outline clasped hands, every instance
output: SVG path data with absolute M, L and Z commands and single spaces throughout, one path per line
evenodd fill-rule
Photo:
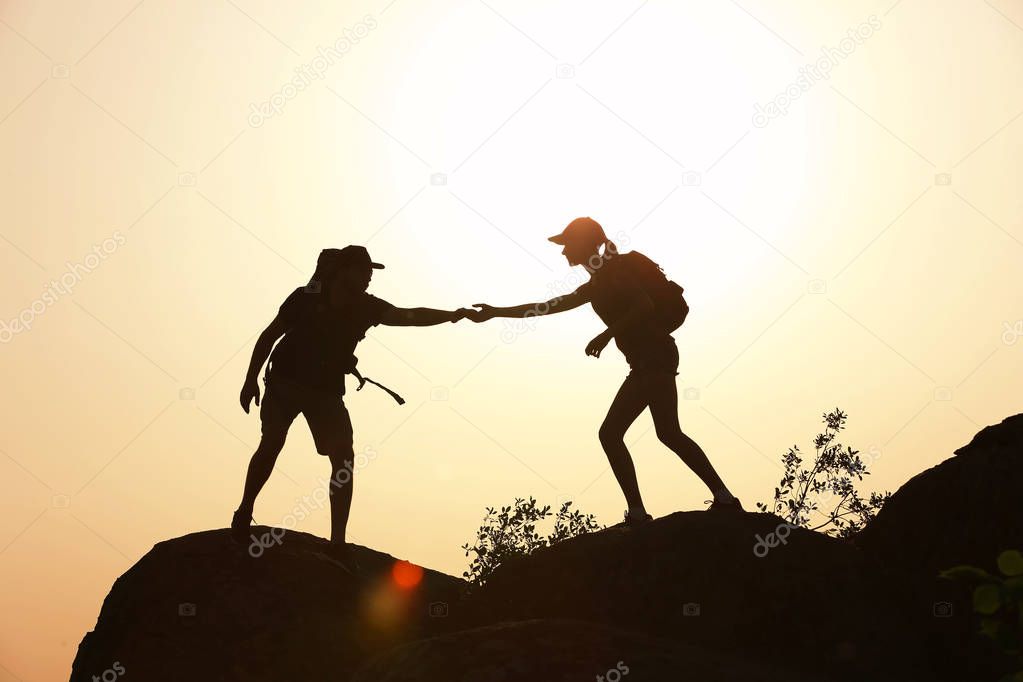
M 482 303 L 475 303 L 472 308 L 463 308 L 456 311 L 452 322 L 467 318 L 476 323 L 486 322 L 499 314 L 498 308 Z M 610 329 L 606 329 L 590 341 L 585 348 L 586 355 L 599 358 L 601 353 L 613 337 Z
M 496 316 L 497 311 L 493 306 L 477 303 L 479 304 L 473 304 L 476 309 L 472 308 L 461 308 L 451 312 L 452 316 L 450 322 L 454 323 L 466 318 L 476 323 L 486 322 Z

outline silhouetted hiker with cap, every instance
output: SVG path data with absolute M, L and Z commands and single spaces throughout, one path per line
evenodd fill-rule
M 331 529 L 330 554 L 342 559 L 346 556 L 345 534 L 353 493 L 353 428 L 343 400 L 345 375 L 352 372 L 360 381 L 360 389 L 365 381 L 356 369 L 355 348 L 370 327 L 380 324 L 394 326 L 428 326 L 458 321 L 473 310 L 445 311 L 427 308 L 402 309 L 367 293 L 373 270 L 385 267 L 372 261 L 365 247 L 351 245 L 341 249 L 325 249 L 319 255 L 315 273 L 307 286 L 295 289 L 280 306 L 277 316 L 262 332 L 255 345 L 239 401 L 247 414 L 253 398 L 260 411 L 262 437 L 249 463 L 242 500 L 232 519 L 232 533 L 237 540 L 246 540 L 256 497 L 267 481 L 286 438 L 289 427 L 299 413 L 304 414 L 318 453 L 329 458 L 332 468 L 330 491 Z M 269 356 L 264 382 L 266 390 L 261 406 L 257 375 Z
M 670 448 L 694 471 L 713 493 L 712 510 L 742 510 L 741 503 L 729 491 L 698 444 L 681 431 L 677 412 L 678 400 L 675 378 L 679 362 L 678 348 L 669 333 L 681 324 L 688 312 L 681 287 L 666 279 L 658 265 L 639 252 L 620 253 L 599 224 L 590 218 L 578 218 L 549 240 L 564 247 L 562 252 L 571 266 L 584 265 L 591 278 L 570 294 L 543 302 L 504 307 L 475 304 L 479 310 L 468 315 L 473 321 L 480 322 L 496 317 L 518 318 L 564 312 L 588 303 L 608 327 L 586 345 L 585 354 L 598 357 L 613 337 L 632 368 L 615 397 L 599 430 L 599 439 L 628 504 L 624 520 L 631 525 L 651 520 L 641 498 L 632 459 L 624 442 L 624 434 L 645 408 L 649 406 L 658 439 Z

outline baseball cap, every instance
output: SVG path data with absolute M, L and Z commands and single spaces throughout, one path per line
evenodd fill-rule
M 604 243 L 607 239 L 602 226 L 590 217 L 581 217 L 575 219 L 568 224 L 562 232 L 549 238 L 554 244 L 564 245 L 570 242 L 586 242 L 596 244 Z

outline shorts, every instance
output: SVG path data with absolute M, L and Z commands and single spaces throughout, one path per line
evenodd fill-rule
M 353 448 L 353 429 L 349 413 L 340 395 L 333 392 L 319 390 L 276 378 L 265 381 L 265 391 L 260 408 L 261 430 L 263 436 L 277 436 L 284 439 L 292 423 L 299 413 L 303 414 L 312 435 L 317 452 L 326 456 L 351 453 Z
M 667 374 L 674 376 L 678 374 L 679 360 L 679 353 L 674 338 L 668 335 L 649 340 L 629 348 L 625 354 L 630 367 L 630 376 L 637 374 Z

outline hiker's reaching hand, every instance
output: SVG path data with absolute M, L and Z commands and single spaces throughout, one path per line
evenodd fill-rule
M 255 379 L 247 379 L 241 390 L 240 399 L 241 406 L 246 413 L 249 413 L 250 406 L 250 402 L 254 399 L 256 407 L 260 405 L 260 393 L 258 383 Z
M 450 321 L 453 323 L 457 322 L 469 316 L 475 312 L 475 311 L 469 308 L 460 308 L 452 312 L 452 318 Z
M 483 303 L 477 303 L 472 305 L 478 310 L 473 310 L 468 314 L 469 319 L 476 323 L 479 323 L 487 321 L 495 317 L 496 311 L 494 307 Z
M 586 355 L 599 358 L 602 351 L 610 341 L 612 336 L 607 329 L 605 331 L 593 338 L 586 347 L 585 351 Z

